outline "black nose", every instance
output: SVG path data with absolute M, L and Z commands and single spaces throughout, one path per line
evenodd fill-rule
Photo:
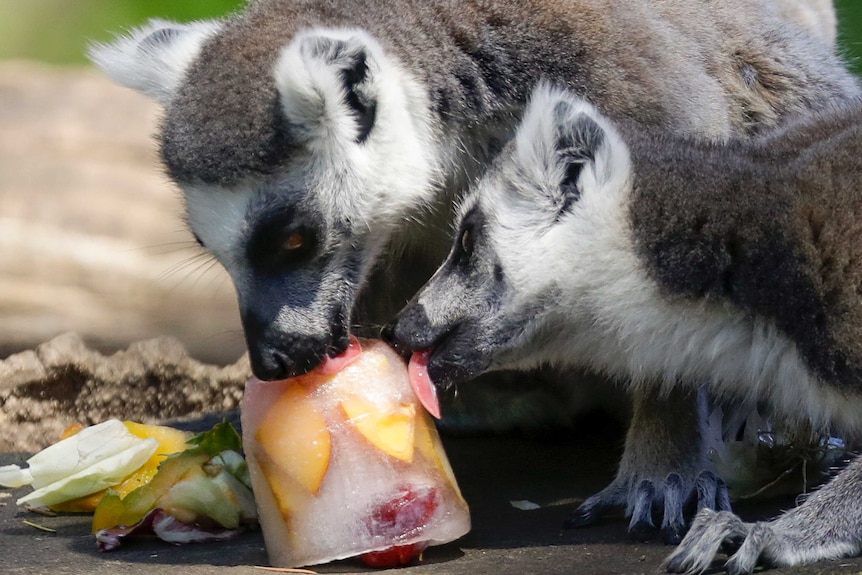
M 310 334 L 285 332 L 275 323 L 269 323 L 252 313 L 243 314 L 243 324 L 252 371 L 257 378 L 268 381 L 277 380 L 304 374 L 315 368 L 324 356 L 330 343 L 329 334 Z
M 275 344 L 263 341 L 249 342 L 249 355 L 252 371 L 257 378 L 267 381 L 279 380 L 304 374 L 315 368 L 320 362 L 326 350 L 326 343 L 318 340 L 306 340 L 299 346 L 295 340 L 290 344 L 277 339 Z
M 404 342 L 399 340 L 396 335 L 396 325 L 397 319 L 381 327 L 380 337 L 387 343 L 400 355 L 408 360 L 413 350 Z
M 444 326 L 440 327 L 432 325 L 428 318 L 422 305 L 411 302 L 399 313 L 395 320 L 385 326 L 381 330 L 381 337 L 386 341 L 401 355 L 407 357 L 414 351 L 432 349 L 438 341 L 444 337 L 448 328 Z

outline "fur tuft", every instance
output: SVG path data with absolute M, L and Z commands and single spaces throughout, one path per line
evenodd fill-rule
M 543 81 L 533 92 L 521 125 L 515 137 L 514 164 L 519 167 L 520 185 L 516 187 L 533 202 L 537 190 L 558 209 L 567 206 L 571 200 L 563 197 L 569 184 L 575 187 L 578 193 L 585 187 L 611 186 L 622 183 L 613 180 L 627 177 L 630 170 L 628 149 L 614 127 L 593 105 L 563 89 Z M 573 173 L 577 176 L 571 183 L 567 182 Z M 577 171 L 572 171 L 572 164 L 576 164 Z

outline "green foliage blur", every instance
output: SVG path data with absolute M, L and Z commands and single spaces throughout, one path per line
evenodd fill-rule
M 862 77 L 862 0 L 837 0 L 835 4 L 839 20 L 839 44 L 841 48 L 841 52 L 852 69 Z
M 109 40 L 116 33 L 140 24 L 153 16 L 181 21 L 225 16 L 242 8 L 245 0 L 0 0 L 0 59 L 30 59 L 56 64 L 86 64 L 85 50 L 88 42 Z M 856 72 L 862 75 L 862 0 L 835 0 L 839 18 L 839 32 L 842 53 Z
M 219 17 L 238 11 L 244 4 L 244 0 L 0 0 L 0 59 L 29 59 L 55 64 L 86 64 L 86 48 L 89 42 L 110 40 L 118 33 L 141 24 L 154 17 L 182 21 Z

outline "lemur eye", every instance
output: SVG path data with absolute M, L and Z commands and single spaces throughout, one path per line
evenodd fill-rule
M 294 251 L 298 250 L 302 248 L 305 242 L 305 240 L 302 233 L 297 232 L 293 232 L 286 238 L 283 244 L 284 249 L 288 251 Z
M 261 273 L 277 274 L 310 260 L 314 255 L 318 246 L 318 234 L 316 229 L 301 223 L 294 210 L 286 209 L 260 221 L 252 230 L 246 244 L 246 253 L 250 265 Z
M 473 236 L 472 231 L 470 227 L 465 227 L 462 231 L 460 238 L 460 245 L 463 252 L 468 255 L 472 252 L 473 246 Z
M 280 241 L 280 246 L 284 255 L 292 260 L 302 258 L 311 253 L 315 245 L 315 235 L 312 230 L 303 226 L 298 228 L 290 229 L 284 231 Z

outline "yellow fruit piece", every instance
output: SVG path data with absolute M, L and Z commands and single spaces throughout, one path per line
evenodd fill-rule
M 158 449 L 146 463 L 124 479 L 121 483 L 112 488 L 117 491 L 121 498 L 135 489 L 149 482 L 157 472 L 160 464 L 168 455 L 183 451 L 188 447 L 185 443 L 195 434 L 168 427 L 142 424 L 125 420 L 124 424 L 131 433 L 143 439 L 153 437 L 159 442 Z
M 102 490 L 80 498 L 62 502 L 57 504 L 51 505 L 50 509 L 56 512 L 63 513 L 93 513 L 106 492 Z
M 414 404 L 402 403 L 387 411 L 381 411 L 377 404 L 364 398 L 356 396 L 350 396 L 341 401 L 340 405 L 348 420 L 363 436 L 379 449 L 396 458 L 409 463 L 413 462 L 416 410 Z
M 460 491 L 454 473 L 448 460 L 445 456 L 445 451 L 433 421 L 428 413 L 422 413 L 418 418 L 415 435 L 416 439 L 415 443 L 418 450 L 422 456 L 431 463 L 433 467 L 439 470 L 460 496 Z
M 296 514 L 303 501 L 308 500 L 308 495 L 300 491 L 296 486 L 296 480 L 281 467 L 270 460 L 264 453 L 257 461 L 266 478 L 283 518 L 287 522 Z
M 331 453 L 331 438 L 324 417 L 316 408 L 304 385 L 291 383 L 267 412 L 258 428 L 255 437 L 268 458 L 313 494 L 317 494 L 329 465 Z
M 86 427 L 80 423 L 76 422 L 69 425 L 63 432 L 60 438 L 61 441 L 76 434 Z

